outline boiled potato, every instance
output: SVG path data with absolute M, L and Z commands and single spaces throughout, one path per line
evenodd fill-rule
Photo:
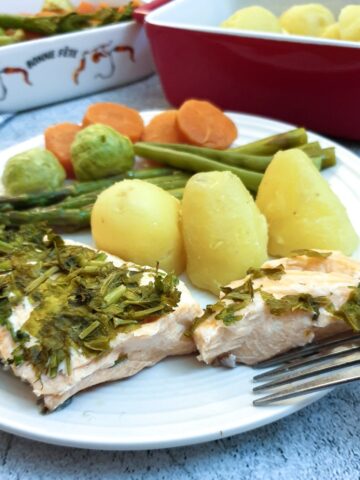
M 288 33 L 292 34 L 310 36 L 321 36 L 326 28 L 335 22 L 334 16 L 330 10 L 321 4 L 306 4 L 304 5 L 295 5 L 287 10 L 281 15 L 280 20 L 281 25 Z
M 339 17 L 340 38 L 343 40 L 354 41 L 360 41 L 360 5 L 348 5 L 341 10 Z
M 185 256 L 181 232 L 180 217 L 180 201 L 159 187 L 144 181 L 134 179 L 122 181 L 111 186 L 99 195 L 92 210 L 91 221 L 92 235 L 98 248 L 115 255 L 125 260 L 134 262 L 141 265 L 147 265 L 155 267 L 158 261 L 161 268 L 169 272 L 181 273 L 185 267 Z
M 260 213 L 253 199 L 238 177 L 228 171 L 216 172 L 198 173 L 189 180 L 184 191 L 182 212 L 183 216 L 183 231 L 187 261 L 187 273 L 192 283 L 199 288 L 218 294 L 220 287 L 244 276 L 249 267 L 259 267 L 267 257 L 267 227 L 265 218 Z
M 339 250 L 348 255 L 354 252 L 358 244 L 358 237 L 350 221 L 343 205 L 305 153 L 297 148 L 277 153 L 267 169 L 259 188 L 256 203 L 262 213 L 266 216 L 269 227 L 269 254 L 276 256 L 287 256 L 291 251 L 299 249 L 314 249 Z
M 227 28 L 232 28 L 246 30 L 267 32 L 282 33 L 282 30 L 279 21 L 273 13 L 263 7 L 257 6 L 250 6 L 252 7 L 241 8 L 226 20 L 221 23 L 221 26 Z
M 323 33 L 321 38 L 325 38 L 339 40 L 340 38 L 340 30 L 339 25 L 338 23 L 334 23 L 326 28 Z

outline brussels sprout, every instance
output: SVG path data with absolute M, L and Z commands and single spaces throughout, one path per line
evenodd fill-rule
M 26 193 L 45 191 L 53 190 L 57 188 L 64 182 L 65 176 L 65 171 L 55 156 L 50 152 L 44 149 L 39 148 L 35 148 L 14 156 L 10 158 L 5 166 L 2 178 L 3 184 L 7 193 L 14 195 Z
M 127 170 L 131 169 L 134 161 L 134 153 L 133 146 L 128 137 L 122 135 L 112 128 L 101 124 L 93 124 L 78 132 L 71 147 L 71 158 L 76 178 L 82 181 L 97 179 L 122 173 Z

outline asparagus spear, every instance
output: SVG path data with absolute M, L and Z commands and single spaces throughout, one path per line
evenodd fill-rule
M 9 203 L 2 203 L 4 204 L 0 204 L 0 210 L 1 212 L 6 211 L 12 210 L 13 208 L 11 204 Z
M 57 26 L 59 22 L 59 16 L 40 17 L 26 16 L 19 15 L 1 14 L 0 17 L 0 27 L 6 29 L 21 29 L 25 31 L 43 34 L 46 35 L 52 35 L 57 33 Z
M 35 207 L 38 209 L 42 208 L 43 211 L 47 208 L 52 208 L 56 207 L 64 209 L 75 209 L 94 204 L 98 196 L 103 190 L 96 191 L 81 195 L 77 197 L 70 197 L 59 203 L 48 207 Z M 33 210 L 28 208 L 27 212 L 31 212 Z
M 55 206 L 49 207 L 45 209 L 37 208 L 26 211 L 18 211 L 14 210 L 6 213 L 0 213 L 0 224 L 9 225 L 19 225 L 29 223 L 47 222 L 51 227 L 60 227 L 69 230 L 77 230 L 88 227 L 90 223 L 90 219 L 92 204 L 84 207 L 76 209 L 65 209 Z
M 100 191 L 95 192 L 90 192 L 81 196 L 67 199 L 57 204 L 43 207 L 38 207 L 26 210 L 19 211 L 15 210 L 0 212 L 0 224 L 11 225 L 19 225 L 29 223 L 47 222 L 52 227 L 65 229 L 75 231 L 89 226 L 91 211 L 96 198 Z M 182 174 L 145 180 L 156 184 L 160 187 L 170 191 L 175 191 L 175 196 L 179 195 L 179 191 L 184 187 L 190 175 Z
M 94 13 L 88 14 L 80 14 L 74 11 L 67 14 L 46 16 L 41 17 L 25 15 L 20 15 L 0 14 L 0 28 L 9 29 L 21 29 L 27 32 L 31 32 L 46 35 L 52 35 L 76 31 L 86 28 L 91 28 L 116 23 L 123 21 L 130 20 L 134 9 L 129 3 L 121 13 L 115 8 L 103 8 Z
M 185 186 L 186 182 L 191 176 L 184 173 L 146 179 L 143 180 L 154 184 L 164 189 L 164 190 L 181 188 Z M 77 208 L 92 204 L 96 201 L 97 197 L 104 189 L 103 189 L 81 195 L 77 197 L 70 197 L 59 203 L 56 205 L 65 209 L 70 209 Z
M 238 176 L 249 190 L 256 191 L 262 179 L 263 175 L 260 173 L 247 170 L 229 165 L 197 155 L 178 151 L 167 148 L 163 148 L 157 147 L 152 144 L 143 142 L 138 142 L 134 147 L 135 153 L 140 156 L 153 160 L 155 160 L 174 167 L 194 172 L 209 171 L 222 171 L 226 170 L 231 172 Z
M 99 180 L 84 182 L 75 182 L 54 191 L 25 194 L 13 197 L 9 196 L 0 196 L 0 209 L 2 204 L 10 204 L 13 208 L 20 209 L 24 209 L 39 206 L 44 206 L 58 202 L 68 197 L 78 196 L 83 194 L 104 189 L 115 183 L 124 179 L 132 179 L 130 178 L 144 179 L 163 176 L 177 173 L 174 169 L 164 168 L 153 168 L 155 169 L 129 170 L 123 174 Z
M 93 28 L 111 24 L 117 23 L 131 19 L 134 8 L 130 4 L 120 13 L 117 8 L 103 8 L 92 14 L 80 14 L 73 12 L 59 17 L 57 27 L 56 33 L 65 33 L 77 31 L 86 28 Z

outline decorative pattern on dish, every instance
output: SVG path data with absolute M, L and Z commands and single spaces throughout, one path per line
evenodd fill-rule
M 79 64 L 73 73 L 73 80 L 76 85 L 80 84 L 79 83 L 79 79 L 80 75 L 86 68 L 89 60 L 96 64 L 100 62 L 103 59 L 107 59 L 110 66 L 110 71 L 106 74 L 99 73 L 95 74 L 94 78 L 98 78 L 107 79 L 113 76 L 115 72 L 116 68 L 114 57 L 114 53 L 120 53 L 127 52 L 131 61 L 135 63 L 135 59 L 134 50 L 132 46 L 126 45 L 117 45 L 112 48 L 112 42 L 108 42 L 108 43 L 100 45 L 91 50 L 86 50 L 82 53 L 81 58 Z
M 2 101 L 6 99 L 8 91 L 8 89 L 4 81 L 3 75 L 20 74 L 25 84 L 31 86 L 32 84 L 30 80 L 28 70 L 23 68 L 17 67 L 4 67 L 0 72 L 0 101 Z

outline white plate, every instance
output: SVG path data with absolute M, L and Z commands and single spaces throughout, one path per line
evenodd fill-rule
M 232 369 L 206 366 L 197 362 L 194 356 L 167 359 L 151 369 L 147 369 L 132 378 L 97 387 L 77 395 L 68 407 L 47 415 L 41 415 L 29 387 L 25 385 L 8 373 L 0 372 L 0 429 L 29 438 L 55 444 L 79 447 L 120 450 L 131 450 L 168 447 L 199 443 L 236 434 L 262 426 L 297 411 L 321 397 L 324 393 L 316 394 L 285 402 L 278 406 L 253 407 L 252 402 L 255 397 L 251 392 L 254 372 L 251 368 L 243 366 Z M 358 213 L 360 206 L 358 158 L 344 147 L 336 145 L 338 165 L 325 173 L 332 187 L 345 204 L 355 228 L 360 232 L 360 220 Z M 231 118 L 236 122 L 240 135 L 239 144 L 244 143 L 292 128 L 286 124 L 247 115 L 231 114 Z M 6 161 L 11 155 L 42 144 L 42 135 L 0 153 L 0 174 Z M 195 296 L 203 306 L 211 300 L 211 296 L 191 288 Z M 312 133 L 309 137 L 311 141 L 320 140 L 323 146 L 333 146 L 333 142 Z M 90 233 L 82 233 L 69 237 L 91 244 Z M 146 122 L 157 112 L 144 112 L 143 116 Z

